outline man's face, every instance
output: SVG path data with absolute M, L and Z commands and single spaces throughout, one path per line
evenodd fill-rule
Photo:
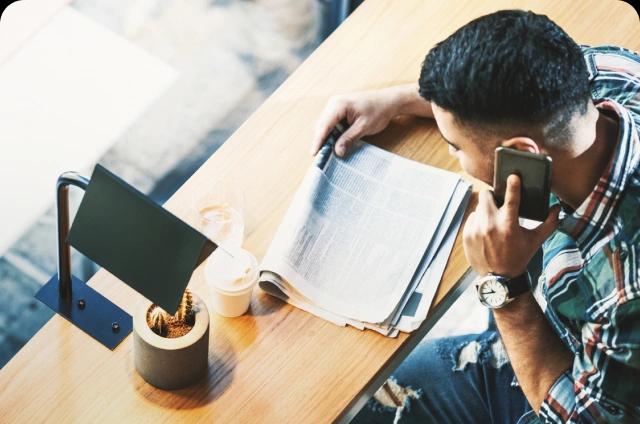
M 480 143 L 477 139 L 471 138 L 469 129 L 463 128 L 456 121 L 453 114 L 431 102 L 435 120 L 442 136 L 449 145 L 449 153 L 457 158 L 466 173 L 490 185 L 493 185 L 493 174 L 494 150 L 500 144 L 496 141 L 487 140 Z

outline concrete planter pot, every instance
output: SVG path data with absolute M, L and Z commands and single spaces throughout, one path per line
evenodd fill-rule
M 186 335 L 175 338 L 167 338 L 154 333 L 147 324 L 147 312 L 152 304 L 143 301 L 135 311 L 133 319 L 133 332 L 134 340 L 133 351 L 135 368 L 145 381 L 158 388 L 168 390 L 183 388 L 193 384 L 207 373 L 208 365 L 209 323 L 209 312 L 202 299 L 193 293 L 193 300 L 195 315 L 195 322 L 193 327 Z

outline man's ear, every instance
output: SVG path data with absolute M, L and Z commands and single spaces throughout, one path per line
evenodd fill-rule
M 522 151 L 526 151 L 532 153 L 540 154 L 541 152 L 540 146 L 532 139 L 527 137 L 514 137 L 509 139 L 502 142 L 501 146 L 510 148 Z

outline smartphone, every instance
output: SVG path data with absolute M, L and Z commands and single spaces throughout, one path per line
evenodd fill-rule
M 521 179 L 521 200 L 519 210 L 519 216 L 525 218 L 543 222 L 548 215 L 549 207 L 551 167 L 552 159 L 546 155 L 527 152 L 499 146 L 495 151 L 495 162 L 493 188 L 496 201 L 498 207 L 503 206 L 508 175 L 517 174 Z

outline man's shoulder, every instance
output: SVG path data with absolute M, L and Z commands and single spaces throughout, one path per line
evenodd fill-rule
M 607 45 L 595 46 L 581 45 L 582 54 L 586 63 L 590 81 L 598 80 L 601 72 L 604 71 L 605 76 L 610 76 L 617 73 L 625 75 L 625 77 L 640 75 L 640 55 L 637 53 L 627 48 L 613 45 Z
M 586 45 L 580 45 L 582 53 L 585 58 L 588 67 L 593 66 L 597 67 L 602 66 L 606 66 L 611 63 L 615 63 L 620 60 L 631 64 L 636 63 L 640 63 L 640 55 L 636 52 L 630 49 L 621 46 L 609 45 L 592 46 Z

